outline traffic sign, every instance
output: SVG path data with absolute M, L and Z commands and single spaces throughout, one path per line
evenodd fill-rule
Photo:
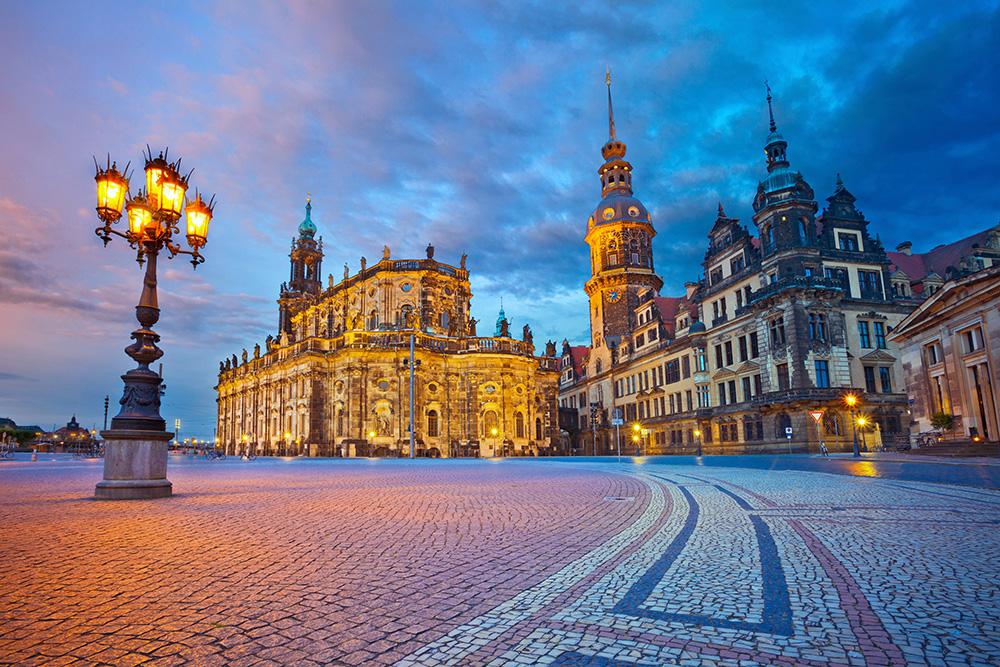
M 611 425 L 614 426 L 619 427 L 623 425 L 624 424 L 624 420 L 616 417 L 611 420 Z
M 792 426 L 791 428 L 790 426 L 785 428 L 785 433 L 787 437 L 791 437 L 793 432 Z
M 821 422 L 824 412 L 823 410 L 815 410 L 809 412 L 810 415 L 818 425 Z

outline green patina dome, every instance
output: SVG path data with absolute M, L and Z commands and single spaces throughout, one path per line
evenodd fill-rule
M 299 226 L 298 229 L 300 237 L 311 238 L 316 234 L 317 228 L 311 219 L 311 200 L 307 200 L 306 211 L 306 216 Z

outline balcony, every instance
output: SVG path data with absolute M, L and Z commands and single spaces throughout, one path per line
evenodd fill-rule
M 753 397 L 751 403 L 756 406 L 801 402 L 824 402 L 841 400 L 846 393 L 859 391 L 858 390 L 845 387 L 801 387 L 763 393 Z
M 744 310 L 761 301 L 776 295 L 783 291 L 801 289 L 812 289 L 844 291 L 843 283 L 838 279 L 816 276 L 789 276 L 778 280 L 752 293 Z

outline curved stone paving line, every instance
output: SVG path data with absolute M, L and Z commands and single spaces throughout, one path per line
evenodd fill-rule
M 0 591 L 0 664 L 267 665 L 271 664 L 548 665 L 975 665 L 1000 664 L 1000 576 L 997 572 L 1000 493 L 941 485 L 788 471 L 526 462 L 384 462 L 352 465 L 263 461 L 245 465 L 177 467 L 171 475 L 181 495 L 152 503 L 100 503 L 84 499 L 93 483 L 93 470 L 71 465 L 0 473 L 0 561 L 7 563 Z

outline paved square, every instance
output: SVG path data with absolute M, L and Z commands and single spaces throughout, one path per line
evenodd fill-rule
M 177 496 L 161 501 L 99 502 L 87 498 L 100 474 L 98 465 L 68 461 L 0 464 L 0 665 L 210 665 L 331 664 L 772 665 L 983 665 L 1000 663 L 1000 493 L 985 489 L 803 472 L 690 466 L 540 461 L 256 460 L 170 464 Z

